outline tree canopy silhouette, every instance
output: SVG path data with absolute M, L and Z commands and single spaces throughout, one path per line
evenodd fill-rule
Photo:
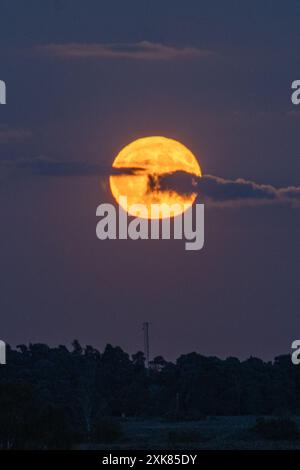
M 180 356 L 175 363 L 166 361 L 162 356 L 155 357 L 147 370 L 143 353 L 139 351 L 131 357 L 119 347 L 108 344 L 102 353 L 91 346 L 82 347 L 76 339 L 70 351 L 66 346 L 50 347 L 44 344 L 18 345 L 17 349 L 7 348 L 7 365 L 0 368 L 0 448 L 12 448 L 36 446 L 51 448 L 66 447 L 73 442 L 94 439 L 105 434 L 104 429 L 113 436 L 120 432 L 108 423 L 107 418 L 121 417 L 178 419 L 182 420 L 201 419 L 209 415 L 268 415 L 287 412 L 297 414 L 300 410 L 300 369 L 293 365 L 289 356 L 280 356 L 270 363 L 252 357 L 244 361 L 230 357 L 224 360 L 214 357 L 207 357 L 195 352 Z

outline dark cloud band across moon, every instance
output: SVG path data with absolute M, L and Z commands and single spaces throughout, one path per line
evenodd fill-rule
M 287 203 L 296 208 L 300 208 L 300 186 L 293 186 L 276 188 L 275 186 L 268 184 L 261 184 L 241 178 L 233 180 L 223 178 L 218 176 L 206 174 L 200 177 L 183 172 L 176 172 L 154 177 L 149 174 L 149 187 L 155 185 L 157 190 L 166 191 L 175 191 L 179 193 L 198 193 L 199 200 L 208 204 L 225 206 L 256 205 L 280 203 Z M 45 157 L 41 156 L 32 158 L 12 160 L 1 160 L 0 165 L 0 170 L 4 168 L 10 168 L 39 176 L 58 177 L 97 176 L 106 176 L 122 174 L 133 175 L 144 170 L 140 168 L 123 168 L 119 169 L 93 163 L 80 161 L 75 162 L 69 161 L 58 161 Z

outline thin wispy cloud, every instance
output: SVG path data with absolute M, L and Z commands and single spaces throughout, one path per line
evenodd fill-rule
M 13 128 L 6 125 L 0 125 L 0 144 L 14 142 L 26 139 L 32 135 L 31 132 L 25 129 L 19 128 Z
M 210 56 L 214 53 L 209 50 L 202 49 L 195 47 L 180 47 L 159 43 L 155 43 L 147 41 L 143 41 L 135 43 L 75 43 L 53 44 L 35 46 L 35 51 L 42 55 L 55 57 L 63 59 L 119 59 L 142 60 L 161 60 L 184 59 L 196 59 Z
M 58 161 L 45 156 L 36 156 L 38 157 L 26 158 L 21 158 L 12 160 L 8 159 L 4 159 L 0 160 L 0 169 L 7 168 L 16 170 L 25 174 L 30 174 L 39 176 L 58 177 L 95 176 L 108 176 L 112 174 L 134 174 L 134 172 L 140 170 L 140 168 L 117 169 L 110 166 L 101 165 L 96 163 L 79 161 Z

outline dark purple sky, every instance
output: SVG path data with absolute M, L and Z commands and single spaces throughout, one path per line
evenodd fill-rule
M 151 355 L 162 354 L 172 359 L 180 354 L 194 350 L 211 355 L 247 357 L 253 355 L 269 358 L 289 351 L 291 342 L 300 335 L 299 309 L 300 303 L 299 209 L 290 204 L 242 204 L 238 207 L 206 207 L 205 248 L 198 252 L 186 252 L 181 241 L 98 241 L 95 234 L 97 205 L 103 202 L 111 202 L 106 176 L 42 176 L 17 168 L 21 158 L 31 169 L 32 161 L 41 155 L 51 160 L 98 164 L 108 168 L 120 148 L 136 138 L 149 135 L 163 135 L 180 140 L 197 155 L 204 173 L 232 180 L 240 178 L 277 187 L 299 186 L 300 160 L 299 136 L 300 110 L 290 100 L 292 80 L 299 79 L 299 2 L 253 1 L 193 1 L 135 2 L 113 1 L 83 2 L 58 0 L 41 2 L 1 1 L 0 78 L 7 84 L 7 105 L 0 107 L 0 276 L 1 338 L 14 345 L 30 341 L 69 344 L 74 338 L 102 349 L 108 341 L 133 352 L 142 347 L 142 321 L 151 322 Z M 75 45 L 79 56 L 70 58 Z

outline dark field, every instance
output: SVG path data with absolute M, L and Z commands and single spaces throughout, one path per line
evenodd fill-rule
M 193 449 L 197 450 L 204 449 L 210 450 L 221 449 L 246 449 L 251 450 L 300 449 L 300 437 L 295 437 L 287 439 L 279 438 L 273 439 L 261 437 L 257 432 L 253 431 L 256 422 L 256 418 L 252 416 L 246 417 L 210 417 L 204 420 L 187 422 L 170 422 L 155 420 L 142 420 L 126 419 L 119 421 L 122 432 L 122 436 L 113 442 L 82 444 L 76 448 L 85 449 L 116 449 L 171 449 Z M 300 418 L 297 417 L 292 419 L 300 427 Z

